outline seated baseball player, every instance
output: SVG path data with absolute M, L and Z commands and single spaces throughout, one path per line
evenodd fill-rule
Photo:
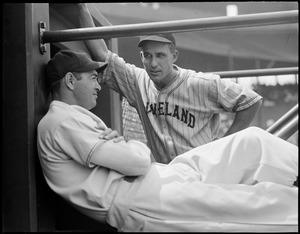
M 298 228 L 298 187 L 292 186 L 298 175 L 298 147 L 271 134 L 257 127 L 251 127 L 223 138 L 191 150 L 177 157 L 168 164 L 157 163 L 150 160 L 151 152 L 145 144 L 135 140 L 126 141 L 115 132 L 107 128 L 104 122 L 90 111 L 97 104 L 97 94 L 101 89 L 97 76 L 108 64 L 92 61 L 88 54 L 82 51 L 60 50 L 48 63 L 46 69 L 46 78 L 50 88 L 53 100 L 47 113 L 39 123 L 37 141 L 39 157 L 44 176 L 50 188 L 82 213 L 100 222 L 105 222 L 120 231 L 182 231 L 187 232 L 198 231 L 262 231 L 296 232 Z

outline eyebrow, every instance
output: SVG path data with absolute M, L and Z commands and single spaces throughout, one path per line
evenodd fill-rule
M 93 73 L 88 77 L 92 79 L 94 78 L 97 78 L 98 76 L 98 74 L 94 73 Z
M 153 53 L 147 52 L 143 52 L 144 56 L 146 53 L 146 55 L 151 54 L 149 55 L 153 54 L 156 55 L 160 54 L 164 54 L 164 55 L 168 53 L 164 51 L 158 51 Z
M 96 70 L 95 72 L 93 72 L 89 75 L 92 76 L 97 76 L 99 74 Z

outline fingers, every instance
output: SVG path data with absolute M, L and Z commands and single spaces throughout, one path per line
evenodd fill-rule
M 115 130 L 113 130 L 109 128 L 106 129 L 101 133 L 99 137 L 100 139 L 104 139 L 109 140 L 114 138 L 118 138 L 120 137 L 118 132 Z M 122 141 L 119 139 L 115 139 L 113 139 L 118 141 L 116 142 Z
M 117 143 L 126 139 L 122 136 L 120 136 L 116 138 L 112 141 L 116 143 Z

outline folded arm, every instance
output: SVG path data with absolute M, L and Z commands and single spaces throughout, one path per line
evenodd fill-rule
M 99 61 L 105 61 L 106 56 L 108 52 L 108 49 L 104 40 L 102 39 L 98 39 L 94 40 L 85 40 L 85 43 L 90 53 L 94 60 Z M 86 3 L 79 3 L 81 4 L 77 4 L 79 12 L 79 23 L 80 27 L 84 28 L 87 27 L 95 27 L 95 25 Z
M 91 164 L 103 166 L 117 171 L 125 175 L 130 176 L 144 175 L 149 169 L 151 164 L 151 159 L 150 155 L 151 153 L 149 149 L 146 145 L 141 142 L 135 140 L 131 140 L 127 142 L 123 140 L 115 143 L 112 139 L 99 145 L 92 154 L 90 162 Z

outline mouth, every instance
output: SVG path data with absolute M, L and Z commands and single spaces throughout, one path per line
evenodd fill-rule
M 156 76 L 160 74 L 160 71 L 150 71 L 150 73 L 151 75 Z

